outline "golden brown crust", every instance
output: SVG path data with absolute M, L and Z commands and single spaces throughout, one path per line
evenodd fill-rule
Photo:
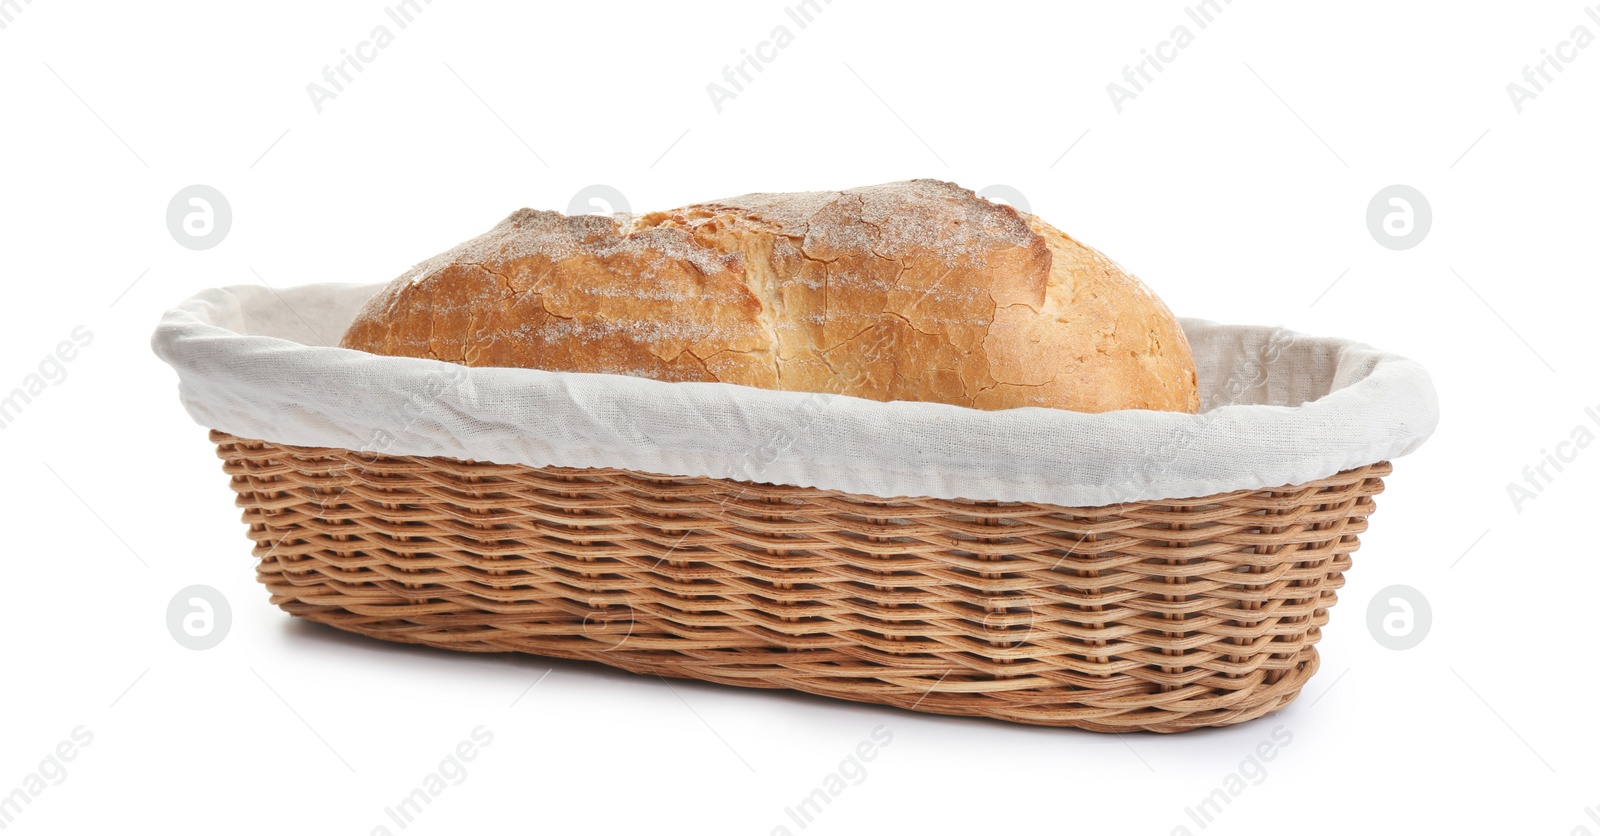
M 378 294 L 357 315 L 341 345 L 374 353 L 432 358 L 465 364 L 627 374 L 671 381 L 718 381 L 778 389 L 827 392 L 884 400 L 921 400 L 990 409 L 1040 405 L 1091 412 L 1132 407 L 1196 412 L 1198 400 L 1190 348 L 1170 311 L 1138 281 L 1103 256 L 1035 218 L 942 181 L 918 180 L 832 192 L 745 195 L 624 220 L 521 210 L 483 235 L 410 270 Z
M 1014 305 L 1001 309 L 983 347 L 1000 382 L 977 397 L 975 407 L 988 408 L 1069 403 L 1081 411 L 1095 412 L 1126 408 L 1130 400 L 1140 408 L 1189 412 L 1198 412 L 1198 390 L 1192 353 L 1184 333 L 1167 306 L 1141 282 L 1099 252 L 1080 243 L 1030 214 L 1026 220 L 1048 244 L 1052 253 L 1049 286 L 1042 305 Z

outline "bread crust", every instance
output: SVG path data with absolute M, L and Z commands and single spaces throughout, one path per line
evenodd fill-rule
M 344 348 L 486 366 L 626 374 L 670 381 L 717 381 L 777 389 L 824 392 L 884 400 L 930 401 L 986 409 L 1040 406 L 1091 412 L 1136 408 L 1195 412 L 1199 402 L 1191 350 L 1173 315 L 1153 293 L 1110 260 L 1040 220 L 945 181 L 913 180 L 832 192 L 755 193 L 634 217 L 573 216 L 523 208 L 480 236 L 412 268 L 375 295 L 358 314 L 340 343 Z

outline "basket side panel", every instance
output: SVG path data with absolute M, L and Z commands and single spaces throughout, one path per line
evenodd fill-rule
M 295 615 L 378 638 L 472 651 L 513 651 L 597 661 L 631 671 L 757 687 L 784 688 L 926 711 L 1110 731 L 1171 731 L 1241 722 L 1286 706 L 1316 669 L 1319 638 L 1390 465 L 1382 462 L 1305 485 L 1184 500 L 1083 509 L 1023 503 L 869 497 L 814 489 L 592 469 L 540 468 L 284 446 L 214 433 L 274 604 Z

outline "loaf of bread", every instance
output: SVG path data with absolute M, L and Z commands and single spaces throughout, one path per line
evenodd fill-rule
M 487 232 L 411 269 L 376 294 L 360 311 L 340 343 L 344 348 L 467 364 L 633 375 L 667 381 L 717 381 L 773 389 L 834 393 L 881 400 L 930 401 L 984 409 L 1036 406 L 1093 412 L 1132 408 L 1194 412 L 1198 407 L 1195 366 L 1185 335 L 1164 303 L 1109 259 L 1033 216 L 984 199 L 950 182 L 916 180 L 829 192 L 757 193 L 642 215 L 569 215 L 521 209 Z

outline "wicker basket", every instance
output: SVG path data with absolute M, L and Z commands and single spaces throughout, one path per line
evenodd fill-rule
M 923 711 L 1103 731 L 1176 731 L 1244 722 L 1288 705 L 1318 667 L 1317 643 L 1390 465 L 1380 461 L 1306 484 L 1096 508 L 861 495 L 718 479 L 659 476 L 623 470 L 520 466 L 282 445 L 213 432 L 274 604 L 294 615 L 372 637 L 470 651 L 515 651 L 600 662 L 631 671 L 762 688 L 784 688 Z

